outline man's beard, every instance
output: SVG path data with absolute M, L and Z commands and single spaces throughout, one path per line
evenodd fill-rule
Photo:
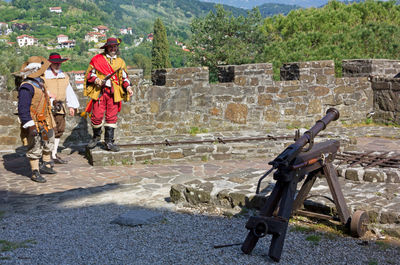
M 118 54 L 117 53 L 116 51 L 110 51 L 109 54 L 112 58 L 113 57 Z

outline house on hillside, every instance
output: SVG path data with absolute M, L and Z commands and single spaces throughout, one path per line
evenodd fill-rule
M 61 34 L 57 36 L 57 41 L 58 45 L 57 47 L 58 49 L 65 48 L 71 48 L 75 47 L 76 43 L 76 41 L 74 40 L 69 40 L 68 36 Z
M 0 23 L 0 35 L 8 35 L 12 33 L 12 30 L 9 28 L 7 23 L 1 22 Z
M 108 27 L 101 25 L 98 26 L 93 28 L 93 30 L 96 32 L 100 32 L 98 33 L 104 34 L 108 32 L 109 31 Z
M 25 30 L 29 29 L 29 25 L 25 23 L 13 23 L 11 27 L 12 27 L 13 30 Z
M 88 32 L 85 36 L 85 41 L 98 43 L 101 39 L 102 40 L 106 38 L 106 35 L 98 32 Z
M 126 28 L 122 28 L 120 29 L 120 33 L 121 35 L 125 35 L 130 34 L 128 35 L 133 35 L 132 28 L 130 27 Z
M 74 71 L 68 72 L 68 75 L 73 79 L 76 86 L 76 89 L 81 90 L 83 90 L 84 81 L 84 77 L 85 71 L 83 70 L 79 71 Z
M 59 34 L 57 37 L 57 43 L 59 43 L 59 44 L 63 42 L 68 41 L 69 37 L 67 35 Z
M 25 35 L 21 35 L 16 38 L 18 43 L 19 47 L 28 46 L 37 46 L 38 44 L 38 40 L 35 38 L 31 36 L 24 34 Z
M 60 7 L 51 7 L 49 8 L 50 12 L 58 13 L 58 14 L 62 13 L 62 8 Z
M 147 41 L 151 41 L 149 42 L 153 41 L 153 36 L 154 38 L 153 33 L 149 33 L 147 36 Z
M 76 45 L 76 41 L 74 40 L 69 40 L 62 42 L 58 44 L 57 48 L 59 49 L 66 48 L 74 48 Z
M 140 45 L 143 41 L 144 38 L 143 37 L 139 37 L 139 38 L 134 40 L 134 46 L 136 47 Z

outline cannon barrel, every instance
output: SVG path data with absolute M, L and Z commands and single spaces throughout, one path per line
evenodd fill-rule
M 317 121 L 315 125 L 309 130 L 307 131 L 294 143 L 285 149 L 281 154 L 276 157 L 273 161 L 269 162 L 274 168 L 284 167 L 288 167 L 293 161 L 298 154 L 303 151 L 303 147 L 309 142 L 311 146 L 314 138 L 320 131 L 324 130 L 329 123 L 338 119 L 340 115 L 338 110 L 334 108 L 329 108 L 326 113 L 326 114 L 322 119 Z
M 315 125 L 309 130 L 304 133 L 303 136 L 298 139 L 295 143 L 295 144 L 300 146 L 303 147 L 308 143 L 321 131 L 325 129 L 328 124 L 332 121 L 336 121 L 339 117 L 340 115 L 338 110 L 334 108 L 329 108 L 326 113 L 326 114 L 322 119 L 317 121 Z

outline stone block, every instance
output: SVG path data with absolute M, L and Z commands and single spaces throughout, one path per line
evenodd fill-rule
M 214 150 L 214 146 L 206 146 L 202 145 L 204 146 L 198 146 L 195 148 L 195 152 L 198 153 L 212 153 Z
M 246 124 L 247 120 L 248 108 L 246 105 L 242 104 L 234 103 L 229 103 L 225 111 L 225 118 L 229 120 L 234 123 L 242 124 Z
M 211 155 L 214 160 L 227 160 L 231 159 L 231 154 L 213 154 Z
M 273 103 L 273 99 L 271 95 L 263 94 L 258 96 L 258 105 L 263 106 L 269 106 Z
M 179 159 L 184 157 L 183 153 L 181 152 L 170 152 L 169 154 L 169 158 L 172 159 Z
M 389 183 L 400 183 L 400 173 L 397 171 L 389 171 L 389 170 L 385 172 L 387 176 L 386 182 Z
M 209 182 L 205 182 L 207 183 L 202 183 L 193 187 L 191 186 L 186 186 L 186 188 L 184 194 L 187 202 L 196 205 L 204 203 L 210 203 L 211 201 L 211 193 L 213 188 L 213 184 Z
M 320 97 L 325 96 L 329 94 L 330 93 L 330 89 L 326 87 L 322 86 L 315 86 L 317 87 L 313 86 L 315 87 L 310 87 L 309 90 L 311 92 L 315 95 L 313 96 Z
M 185 201 L 185 198 L 184 193 L 186 189 L 184 185 L 180 184 L 175 184 L 171 186 L 170 193 L 170 197 L 172 202 L 176 203 Z
M 367 182 L 383 182 L 385 181 L 383 173 L 375 170 L 366 170 L 364 173 L 363 180 Z
M 310 114 L 320 114 L 322 111 L 322 107 L 321 100 L 319 99 L 313 99 L 315 100 L 311 100 L 308 105 L 308 109 L 307 113 Z
M 381 212 L 380 217 L 380 223 L 384 224 L 388 224 L 399 223 L 400 221 L 398 214 L 397 214 L 390 212 Z
M 17 118 L 16 116 L 11 117 L 9 116 L 0 115 L 0 126 L 9 126 L 13 125 L 17 126 L 18 125 Z
M 146 154 L 148 155 L 134 155 L 135 160 L 139 162 L 139 161 L 143 161 L 150 160 L 152 159 L 152 155 L 150 154 Z
M 17 136 L 0 136 L 0 141 L 1 145 L 7 145 L 12 146 L 16 145 L 19 141 L 20 140 L 19 135 Z
M 233 208 L 231 201 L 231 197 L 229 195 L 229 190 L 223 190 L 219 192 L 216 197 L 216 202 L 221 206 L 225 208 Z
M 234 193 L 230 193 L 229 195 L 231 199 L 231 202 L 233 207 L 237 206 L 242 207 L 246 206 L 247 197 L 243 194 L 239 193 L 232 192 Z
M 349 180 L 356 181 L 360 181 L 359 170 L 355 169 L 347 169 L 345 173 L 345 178 Z

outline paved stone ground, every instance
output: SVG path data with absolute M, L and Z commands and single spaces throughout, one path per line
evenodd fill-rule
M 112 203 L 123 204 L 139 204 L 144 206 L 176 209 L 176 205 L 170 202 L 169 194 L 171 186 L 197 180 L 211 182 L 220 190 L 231 187 L 230 183 L 240 184 L 240 190 L 250 193 L 254 193 L 257 180 L 269 167 L 266 160 L 237 160 L 181 163 L 177 164 L 136 164 L 128 166 L 90 166 L 85 158 L 79 153 L 66 154 L 68 150 L 64 150 L 64 157 L 70 162 L 66 165 L 56 165 L 57 175 L 47 175 L 47 183 L 43 184 L 34 183 L 28 178 L 29 166 L 26 158 L 16 153 L 3 153 L 0 165 L 0 210 L 6 213 L 17 212 L 27 212 L 34 209 L 39 210 L 50 210 L 56 208 L 82 207 L 87 205 Z M 400 224 L 400 184 L 392 183 L 356 183 L 340 178 L 341 183 L 345 197 L 351 209 L 363 209 L 377 212 L 375 221 L 393 226 Z M 389 150 L 400 151 L 400 140 L 368 137 L 358 138 L 357 149 L 362 150 Z M 320 194 L 330 194 L 324 180 L 318 180 L 313 189 Z M 265 185 L 271 184 L 271 180 L 266 180 Z

